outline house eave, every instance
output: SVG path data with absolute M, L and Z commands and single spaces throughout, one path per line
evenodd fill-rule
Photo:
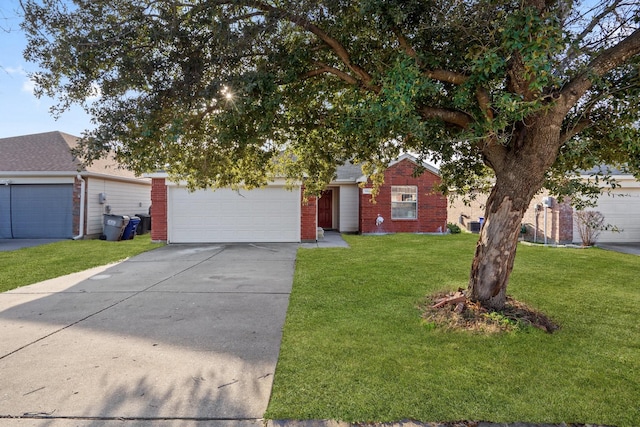
M 143 177 L 139 178 L 118 176 L 85 171 L 0 171 L 0 179 L 5 180 L 5 181 L 12 178 L 74 178 L 79 175 L 84 178 L 88 177 L 113 180 L 118 181 L 127 182 L 150 185 L 150 180 Z

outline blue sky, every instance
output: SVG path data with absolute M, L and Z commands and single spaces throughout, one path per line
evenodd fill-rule
M 80 108 L 75 108 L 63 114 L 59 119 L 55 120 L 49 112 L 49 108 L 55 103 L 52 99 L 46 98 L 39 99 L 34 96 L 28 74 L 37 70 L 37 66 L 24 60 L 22 52 L 26 44 L 26 40 L 19 26 L 21 20 L 18 0 L 0 0 L 0 138 L 52 131 L 60 131 L 74 135 L 80 136 L 83 130 L 93 128 L 88 115 Z

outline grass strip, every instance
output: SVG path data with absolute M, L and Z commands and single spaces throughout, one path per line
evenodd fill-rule
M 126 241 L 80 240 L 68 240 L 32 247 L 24 248 L 13 251 L 0 252 L 0 292 L 6 291 L 45 280 L 103 265 L 119 261 L 163 245 L 158 243 L 152 243 L 149 234 L 145 234 Z

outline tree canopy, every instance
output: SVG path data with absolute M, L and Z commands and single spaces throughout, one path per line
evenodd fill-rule
M 367 162 L 366 172 L 378 183 L 383 166 L 404 150 L 440 164 L 444 187 L 470 191 L 488 173 L 494 181 L 470 276 L 470 297 L 494 308 L 504 305 L 522 216 L 536 192 L 545 186 L 558 194 L 574 193 L 584 185 L 570 174 L 605 163 L 640 175 L 640 5 L 637 0 L 324 0 L 21 0 L 25 13 L 24 27 L 30 39 L 24 56 L 40 64 L 43 71 L 33 75 L 40 93 L 59 97 L 61 110 L 74 103 L 84 104 L 98 126 L 87 133 L 81 149 L 87 162 L 113 149 L 121 163 L 139 172 L 163 169 L 177 179 L 186 179 L 193 187 L 260 186 L 276 175 L 304 181 L 307 190 L 318 193 L 332 178 L 337 165 L 346 161 Z
M 464 189 L 487 170 L 488 151 L 513 147 L 529 116 L 542 113 L 555 103 L 567 103 L 560 152 L 547 177 L 566 177 L 566 172 L 605 163 L 637 171 L 640 166 L 638 47 L 639 7 L 636 1 L 614 0 L 598 2 L 548 1 L 449 1 L 399 0 L 341 1 L 101 0 L 22 0 L 29 42 L 25 56 L 43 67 L 33 76 L 40 93 L 59 97 L 61 111 L 74 102 L 86 106 L 98 127 L 86 135 L 85 153 L 88 161 L 114 148 L 120 161 L 139 172 L 162 168 L 199 186 L 224 186 L 241 182 L 258 186 L 275 172 L 273 161 L 284 150 L 295 155 L 296 162 L 287 164 L 286 174 L 294 178 L 308 177 L 311 189 L 319 189 L 331 177 L 336 164 L 351 159 L 384 163 L 406 150 L 441 164 L 446 183 Z M 557 188 L 567 180 L 554 181 Z

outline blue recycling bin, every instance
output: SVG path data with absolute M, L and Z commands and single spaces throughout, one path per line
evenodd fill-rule
M 136 229 L 138 225 L 140 222 L 140 218 L 136 217 L 137 216 L 133 216 L 131 217 L 130 217 L 129 221 L 124 230 L 122 236 L 122 240 L 129 240 L 134 238 L 136 233 Z

